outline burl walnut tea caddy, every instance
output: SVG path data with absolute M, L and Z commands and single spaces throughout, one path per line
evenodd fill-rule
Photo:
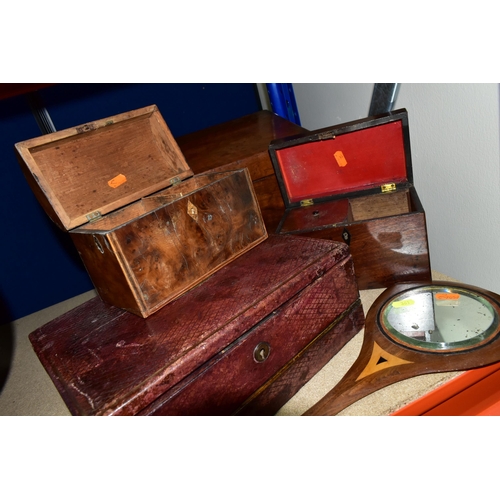
M 69 233 L 102 301 L 146 318 L 267 238 L 267 233 L 247 169 L 224 172 L 207 172 L 194 176 L 157 107 L 153 105 L 18 143 L 15 147 L 20 165 L 36 197 L 53 222 Z
M 407 110 L 400 110 L 319 130 L 309 133 L 272 141 L 269 150 L 286 209 L 277 229 L 278 234 L 297 234 L 346 242 L 351 248 L 359 289 L 381 288 L 403 281 L 427 280 L 431 278 L 425 213 L 413 183 Z

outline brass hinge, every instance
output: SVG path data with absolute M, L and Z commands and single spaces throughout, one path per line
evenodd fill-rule
M 305 207 L 313 205 L 314 203 L 313 199 L 305 199 L 300 201 L 300 206 Z
M 100 212 L 98 211 L 94 211 L 94 212 L 87 214 L 86 217 L 88 221 L 89 222 L 93 222 L 101 218 L 102 216 Z
M 335 139 L 336 137 L 333 132 L 334 131 L 326 131 L 318 134 L 318 139 L 321 140 Z
M 95 123 L 90 123 L 76 127 L 76 132 L 79 134 L 85 133 L 96 129 L 97 128 Z
M 397 190 L 396 189 L 396 184 L 394 183 L 386 183 L 388 184 L 381 185 L 381 192 L 384 193 L 385 193 Z

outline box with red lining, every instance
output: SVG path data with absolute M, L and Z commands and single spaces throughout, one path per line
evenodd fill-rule
M 396 111 L 303 134 L 273 141 L 269 150 L 286 208 L 277 230 L 278 234 L 296 234 L 348 243 L 353 258 L 359 289 L 366 289 L 386 287 L 396 282 L 425 280 L 431 277 L 425 213 L 413 183 L 408 117 L 405 108 Z

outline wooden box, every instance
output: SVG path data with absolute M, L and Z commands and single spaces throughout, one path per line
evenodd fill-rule
M 190 167 L 195 174 L 203 173 L 209 170 L 233 170 L 243 168 L 248 168 L 261 211 L 268 233 L 274 233 L 279 223 L 285 208 L 272 163 L 269 154 L 269 145 L 272 140 L 308 132 L 303 128 L 267 110 L 263 110 L 236 119 L 179 137 L 177 141 Z
M 310 238 L 271 235 L 267 240 L 224 267 L 201 284 L 146 319 L 107 305 L 96 297 L 29 334 L 32 346 L 72 414 L 77 415 L 193 415 L 274 414 L 364 326 L 364 318 L 350 254 L 345 244 Z
M 15 144 L 19 161 L 26 177 L 37 198 L 51 219 L 63 230 L 68 230 L 100 297 L 106 302 L 143 317 L 147 317 L 265 239 L 267 235 L 248 171 L 244 169 L 227 172 L 208 172 L 194 176 L 156 106 L 144 108 Z
M 297 234 L 349 243 L 360 289 L 381 288 L 402 281 L 430 279 L 430 264 L 425 214 L 413 183 L 407 110 L 402 109 L 387 114 L 347 123 L 294 137 L 272 141 L 270 148 L 270 154 L 285 203 L 286 209 L 277 229 L 279 234 Z

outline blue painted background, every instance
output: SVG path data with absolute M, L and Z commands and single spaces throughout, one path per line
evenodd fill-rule
M 94 288 L 69 236 L 54 225 L 39 206 L 22 173 L 14 154 L 14 143 L 42 135 L 24 95 L 0 100 L 0 212 L 1 216 L 0 257 L 0 325 L 4 324 Z M 255 84 L 59 84 L 38 91 L 56 129 L 59 130 L 153 104 L 157 105 L 173 134 L 176 137 L 258 111 L 262 109 Z

